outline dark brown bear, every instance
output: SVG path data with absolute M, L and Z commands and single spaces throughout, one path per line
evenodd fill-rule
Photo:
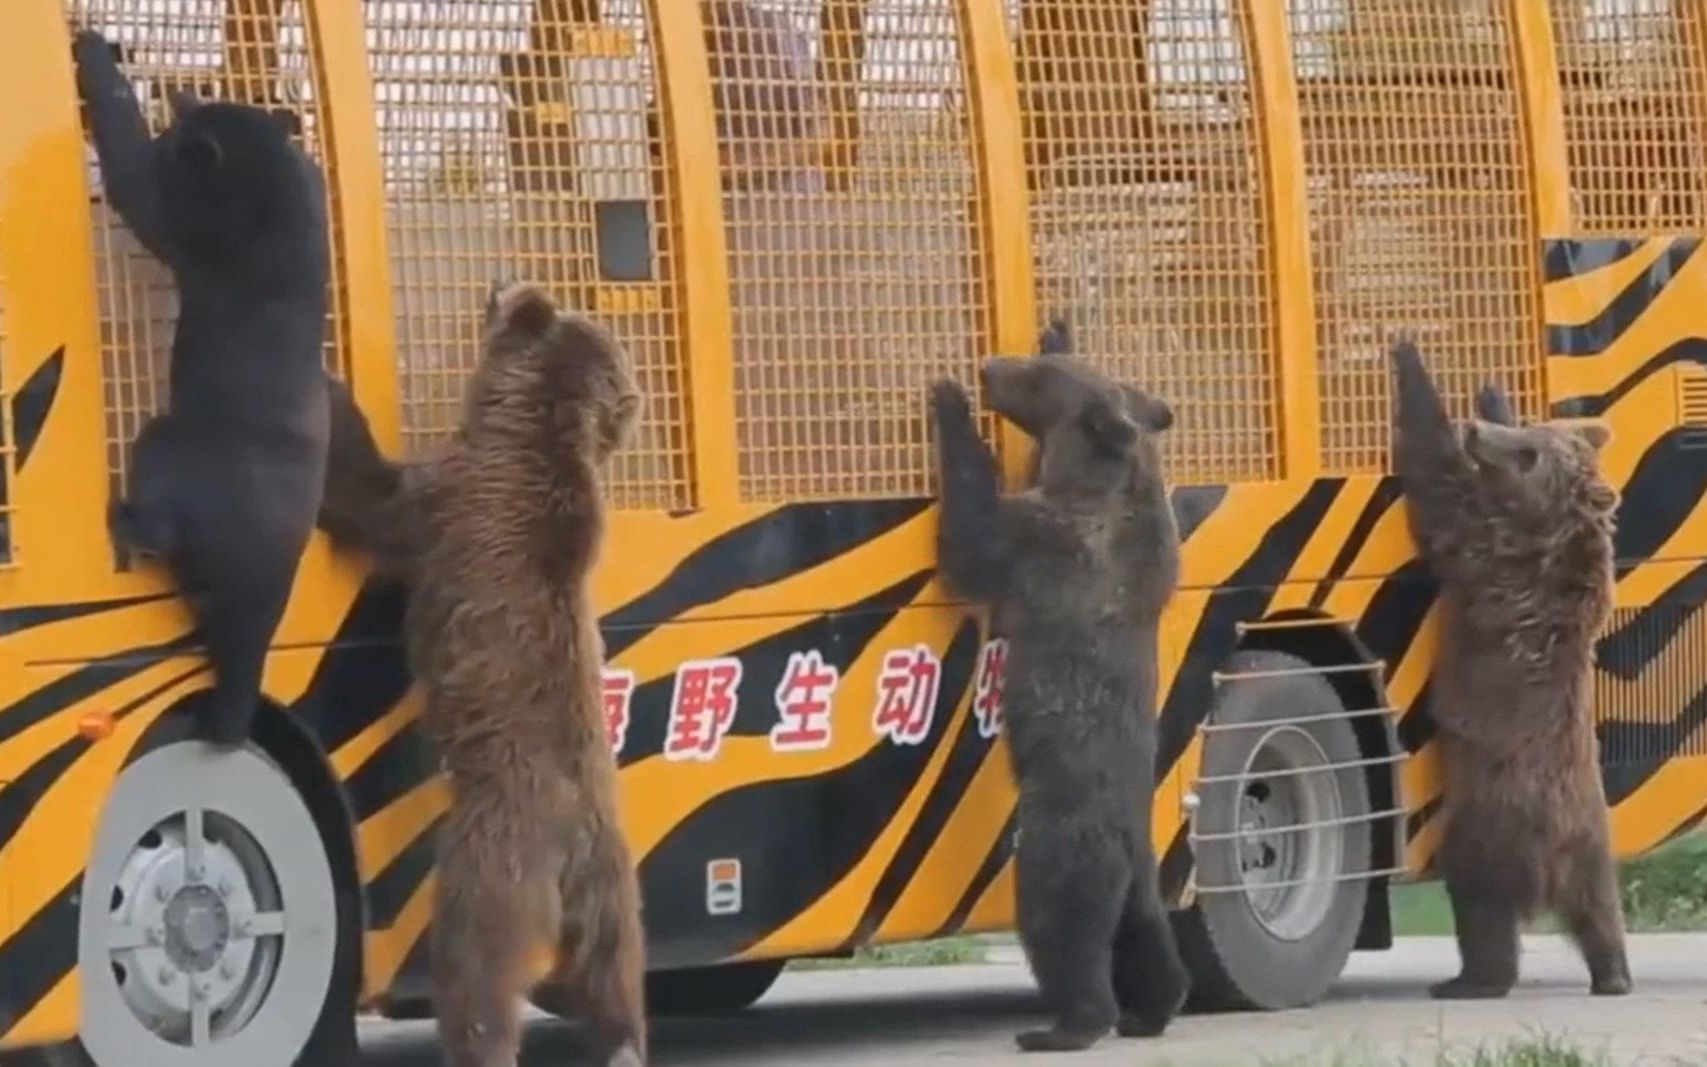
M 1026 1051 L 1081 1049 L 1098 1042 L 1114 1025 L 1128 1037 L 1160 1034 L 1182 1003 L 1188 985 L 1159 890 L 1151 836 L 1159 616 L 1178 582 L 1178 534 L 1162 480 L 1156 435 L 1171 426 L 1172 414 L 1163 402 L 1109 381 L 1065 355 L 1046 354 L 1030 359 L 991 359 L 984 367 L 984 391 L 991 408 L 1020 427 L 1040 445 L 1035 487 L 1017 496 L 1001 496 L 994 459 L 979 437 L 964 389 L 947 380 L 934 387 L 933 403 L 941 457 L 942 511 L 938 559 L 943 580 L 956 594 L 992 605 L 992 629 L 1010 642 L 1004 700 L 1012 763 L 1018 786 L 1017 907 L 1020 938 L 1055 1025 L 1017 1035 Z
M 438 891 L 432 929 L 432 988 L 440 1034 L 452 1067 L 515 1067 L 519 1043 L 518 1000 L 542 977 L 544 961 L 556 956 L 541 1002 L 574 1010 L 587 1024 L 601 1062 L 637 1064 L 644 1062 L 644 949 L 635 872 L 619 825 L 615 772 L 600 713 L 601 640 L 589 599 L 588 576 L 603 537 L 599 470 L 633 426 L 639 399 L 621 351 L 609 336 L 585 319 L 561 314 L 546 293 L 526 284 L 495 290 L 488 307 L 484 355 L 469 384 L 463 424 L 442 452 L 428 461 L 397 468 L 385 461 L 345 390 L 333 393 L 333 461 L 321 524 L 342 543 L 380 554 L 382 568 L 413 578 L 405 629 L 411 668 L 425 696 L 423 723 L 442 755 L 453 797 L 439 842 Z
M 1439 731 L 1445 768 L 1444 839 L 1438 858 L 1452 903 L 1462 964 L 1460 976 L 1431 987 L 1436 998 L 1500 997 L 1518 977 L 1519 923 L 1544 908 L 1556 912 L 1586 957 L 1594 994 L 1627 994 L 1631 985 L 1591 707 L 1592 650 L 1611 608 L 1614 576 L 1612 534 L 1617 495 L 1600 476 L 1597 459 L 1609 433 L 1599 425 L 1517 424 L 1502 393 L 1486 388 L 1476 404 L 1481 417 L 1454 427 L 1413 343 L 1402 341 L 1394 347 L 1397 402 L 1396 460 L 1418 549 L 1440 584 L 1440 633 L 1430 706 Z

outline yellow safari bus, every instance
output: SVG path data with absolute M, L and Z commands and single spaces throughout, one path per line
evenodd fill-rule
M 436 826 L 446 804 L 397 641 L 403 594 L 314 542 L 265 676 L 268 707 L 247 750 L 213 759 L 188 738 L 178 708 L 210 679 L 181 605 L 157 569 L 118 570 L 103 521 L 140 421 L 160 405 L 174 297 L 168 278 L 106 209 L 74 95 L 69 29 L 90 24 L 114 41 L 152 109 L 172 86 L 291 111 L 330 180 L 337 263 L 325 354 L 397 455 L 431 447 L 454 422 L 489 278 L 529 276 L 610 323 L 630 349 L 648 399 L 640 440 L 610 470 L 611 536 L 596 587 L 609 654 L 604 708 L 644 887 L 656 1008 L 738 1009 L 758 997 L 788 959 L 1012 924 L 1013 797 L 1001 745 L 1002 646 L 934 580 L 932 458 L 923 391 L 992 352 L 1026 353 L 1046 315 L 1065 315 L 1085 357 L 1170 399 L 1179 416 L 1167 446 L 1185 573 L 1164 627 L 1155 841 L 1203 998 L 1269 1009 L 1312 1001 L 1354 950 L 1389 944 L 1388 885 L 1429 873 L 1440 787 L 1428 707 L 1433 591 L 1414 558 L 1389 460 L 1386 339 L 1412 328 L 1461 412 L 1483 379 L 1502 381 L 1522 416 L 1599 416 L 1615 430 L 1604 460 L 1621 491 L 1617 608 L 1596 671 L 1602 761 L 1619 851 L 1634 854 L 1696 824 L 1707 810 L 1707 393 L 1707 3 L 1702 0 L 78 0 L 7 0 L 0 16 L 0 754 L 0 1049 L 56 1046 L 58 1060 L 163 1067 L 318 1060 L 359 1008 L 421 1013 Z M 991 423 L 1011 478 L 1024 476 L 1023 442 Z

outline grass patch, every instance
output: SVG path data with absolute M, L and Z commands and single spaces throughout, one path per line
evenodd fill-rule
M 791 962 L 790 967 L 797 970 L 817 970 L 882 967 L 920 967 L 985 963 L 989 943 L 983 939 L 971 936 L 961 936 L 926 941 L 866 946 L 848 957 L 799 959 Z
M 1322 1055 L 1289 1059 L 1261 1061 L 1264 1067 L 1612 1067 L 1612 1062 L 1604 1052 L 1590 1052 L 1568 1038 L 1550 1035 L 1530 1037 L 1466 1048 L 1443 1048 L 1431 1057 L 1411 1055 L 1386 1057 L 1378 1054 L 1348 1050 Z
M 1619 874 L 1627 927 L 1633 932 L 1686 932 L 1707 930 L 1707 833 L 1694 832 L 1623 865 Z M 1450 935 L 1453 931 L 1451 911 L 1442 883 L 1432 882 L 1394 886 L 1390 894 L 1394 931 L 1397 936 Z M 1548 917 L 1531 927 L 1537 932 L 1556 932 L 1557 925 Z

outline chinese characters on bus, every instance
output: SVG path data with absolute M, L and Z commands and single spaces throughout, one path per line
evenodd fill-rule
M 739 711 L 743 663 L 732 656 L 682 662 L 675 672 L 662 752 L 667 761 L 715 761 Z M 835 737 L 834 709 L 843 681 L 840 669 L 818 649 L 790 652 L 773 696 L 774 716 L 768 731 L 769 746 L 779 754 L 830 749 Z M 871 727 L 873 734 L 896 745 L 917 746 L 929 739 L 935 722 L 944 666 L 931 647 L 921 644 L 887 651 L 882 657 L 872 693 Z M 993 739 L 1003 731 L 1003 703 L 1007 642 L 996 638 L 980 647 L 973 684 L 971 712 L 980 738 Z M 612 753 L 620 753 L 627 743 L 637 682 L 633 670 L 605 669 L 602 681 L 603 715 Z

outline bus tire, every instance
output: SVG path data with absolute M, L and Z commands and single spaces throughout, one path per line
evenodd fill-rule
M 752 1006 L 765 995 L 783 971 L 786 960 L 754 960 L 695 968 L 651 972 L 646 975 L 647 1008 L 652 1014 L 674 1016 L 709 1016 L 733 1014 Z
M 224 1067 L 229 1064 L 330 1067 L 356 1061 L 355 1009 L 359 983 L 360 902 L 344 889 L 311 810 L 284 769 L 253 744 L 225 752 L 196 740 L 177 740 L 155 747 L 124 768 L 109 794 L 80 896 L 78 959 L 83 980 L 78 1054 L 96 1067 Z
M 1191 907 L 1172 916 L 1180 949 L 1194 977 L 1190 1006 L 1199 1010 L 1276 1010 L 1312 1004 L 1335 983 L 1355 945 L 1367 897 L 1367 879 L 1340 876 L 1371 869 L 1370 794 L 1363 766 L 1274 777 L 1274 772 L 1356 763 L 1363 758 L 1352 723 L 1345 718 L 1264 726 L 1265 722 L 1344 714 L 1346 710 L 1336 690 L 1303 659 L 1277 652 L 1247 651 L 1232 656 L 1223 673 L 1299 672 L 1224 681 L 1210 723 L 1245 727 L 1205 734 L 1194 829 L 1198 835 L 1247 831 L 1246 837 L 1194 842 L 1197 893 Z M 1275 834 L 1273 829 L 1339 819 L 1338 824 Z M 1243 886 L 1229 891 L 1212 891 L 1219 886 Z

